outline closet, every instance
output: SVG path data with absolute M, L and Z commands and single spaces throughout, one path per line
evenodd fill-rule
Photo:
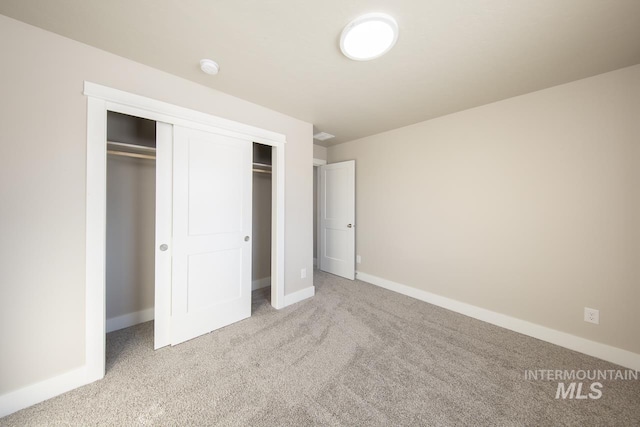
M 113 112 L 107 112 L 107 183 L 106 238 L 106 331 L 110 332 L 154 319 L 155 276 L 156 162 L 155 158 L 156 138 L 156 122 Z M 253 143 L 252 205 L 252 290 L 271 286 L 272 146 Z
M 107 332 L 130 326 L 153 319 L 155 283 L 154 275 L 155 261 L 155 193 L 156 167 L 155 162 L 156 122 L 113 112 L 108 112 L 107 121 L 107 171 L 106 248 L 106 306 Z
M 252 227 L 253 240 L 252 253 L 252 289 L 255 290 L 271 286 L 271 245 L 272 179 L 272 147 L 254 142 L 253 147 L 253 168 Z

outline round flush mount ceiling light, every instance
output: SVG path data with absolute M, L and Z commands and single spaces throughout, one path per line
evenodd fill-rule
M 382 13 L 370 13 L 361 16 L 355 19 L 348 24 L 341 33 L 340 42 L 340 48 L 344 55 L 353 60 L 363 61 L 377 58 L 383 55 L 391 49 L 396 43 L 398 36 L 398 26 L 396 21 L 389 15 Z
M 203 59 L 201 60 L 200 61 L 200 67 L 203 72 L 207 74 L 214 75 L 216 75 L 219 71 L 219 66 L 215 61 L 208 59 Z

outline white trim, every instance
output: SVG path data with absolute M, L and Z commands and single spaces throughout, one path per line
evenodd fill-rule
M 326 160 L 314 158 L 313 161 L 313 166 L 320 166 L 328 164 Z
M 112 111 L 174 125 L 178 125 L 220 134 L 272 146 L 275 150 L 272 169 L 272 227 L 271 304 L 277 309 L 284 307 L 285 205 L 285 153 L 286 139 L 284 135 L 216 117 L 200 112 L 88 82 L 84 82 L 84 94 L 88 97 L 87 118 L 87 164 L 86 253 L 86 347 L 85 351 L 87 383 L 103 378 L 105 366 L 105 249 L 106 217 L 106 128 L 107 112 Z
M 312 297 L 315 295 L 315 286 L 311 286 L 284 296 L 285 307 L 291 305 Z
M 435 294 L 361 272 L 357 272 L 357 279 L 446 309 L 519 333 L 566 348 L 576 351 L 635 370 L 640 370 L 640 355 L 629 351 L 593 341 L 516 318 Z
M 154 308 L 147 309 L 119 316 L 107 319 L 106 322 L 106 331 L 107 333 L 122 329 L 139 324 L 145 322 L 150 321 L 154 319 Z
M 285 283 L 285 269 L 284 265 L 285 259 L 285 246 L 284 242 L 285 224 L 285 143 L 274 145 L 275 149 L 275 157 L 272 153 L 272 209 L 271 216 L 272 220 L 271 233 L 271 305 L 278 310 L 284 307 Z
M 265 288 L 271 286 L 271 277 L 263 277 L 265 278 L 257 279 L 252 281 L 252 291 Z
M 85 294 L 86 314 L 85 337 L 85 354 L 87 382 L 92 382 L 104 377 L 105 369 L 106 299 L 105 295 L 106 215 L 106 104 L 103 100 L 88 98 L 87 111 L 87 146 L 86 207 L 86 273 Z
M 0 418 L 59 395 L 89 383 L 85 367 L 82 367 L 54 377 L 50 379 L 1 395 L 0 396 Z
M 314 190 L 316 194 L 316 208 L 313 214 L 315 218 L 316 226 L 316 239 L 315 244 L 316 258 L 314 258 L 314 266 L 319 269 L 319 263 L 317 258 L 321 253 L 321 235 L 320 212 L 321 203 L 320 182 L 320 177 L 321 179 L 319 164 L 316 164 L 316 161 L 323 161 L 319 159 L 314 159 L 314 166 L 315 182 L 315 186 Z

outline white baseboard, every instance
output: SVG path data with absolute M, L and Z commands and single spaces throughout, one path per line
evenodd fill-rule
M 479 307 L 408 286 L 361 272 L 357 272 L 357 279 L 437 306 L 513 331 L 529 336 L 566 348 L 576 351 L 635 370 L 640 370 L 640 355 L 626 350 L 593 341 L 499 313 Z
M 111 332 L 132 326 L 136 325 L 140 323 L 146 322 L 154 319 L 154 308 L 150 308 L 144 310 L 115 317 L 106 320 L 106 331 L 107 333 Z
M 85 366 L 82 367 L 44 381 L 4 394 L 0 396 L 0 418 L 15 412 L 59 395 L 89 383 L 87 379 Z
M 252 291 L 253 291 L 267 287 L 271 286 L 271 278 L 270 276 L 259 279 L 253 280 L 252 283 Z
M 294 304 L 308 298 L 314 297 L 315 293 L 315 286 L 311 286 L 304 289 L 294 292 L 295 293 L 285 295 L 284 300 L 284 307 Z

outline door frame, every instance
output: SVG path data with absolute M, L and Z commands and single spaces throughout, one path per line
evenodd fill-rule
M 87 98 L 86 240 L 86 264 L 85 299 L 86 307 L 85 356 L 87 383 L 103 378 L 105 373 L 106 323 L 105 267 L 106 261 L 106 155 L 107 112 L 111 111 L 174 125 L 178 125 L 234 137 L 271 146 L 274 148 L 272 171 L 272 233 L 271 264 L 271 304 L 275 309 L 284 308 L 284 260 L 285 152 L 286 136 L 281 134 L 210 115 L 205 113 L 85 81 L 83 93 Z

